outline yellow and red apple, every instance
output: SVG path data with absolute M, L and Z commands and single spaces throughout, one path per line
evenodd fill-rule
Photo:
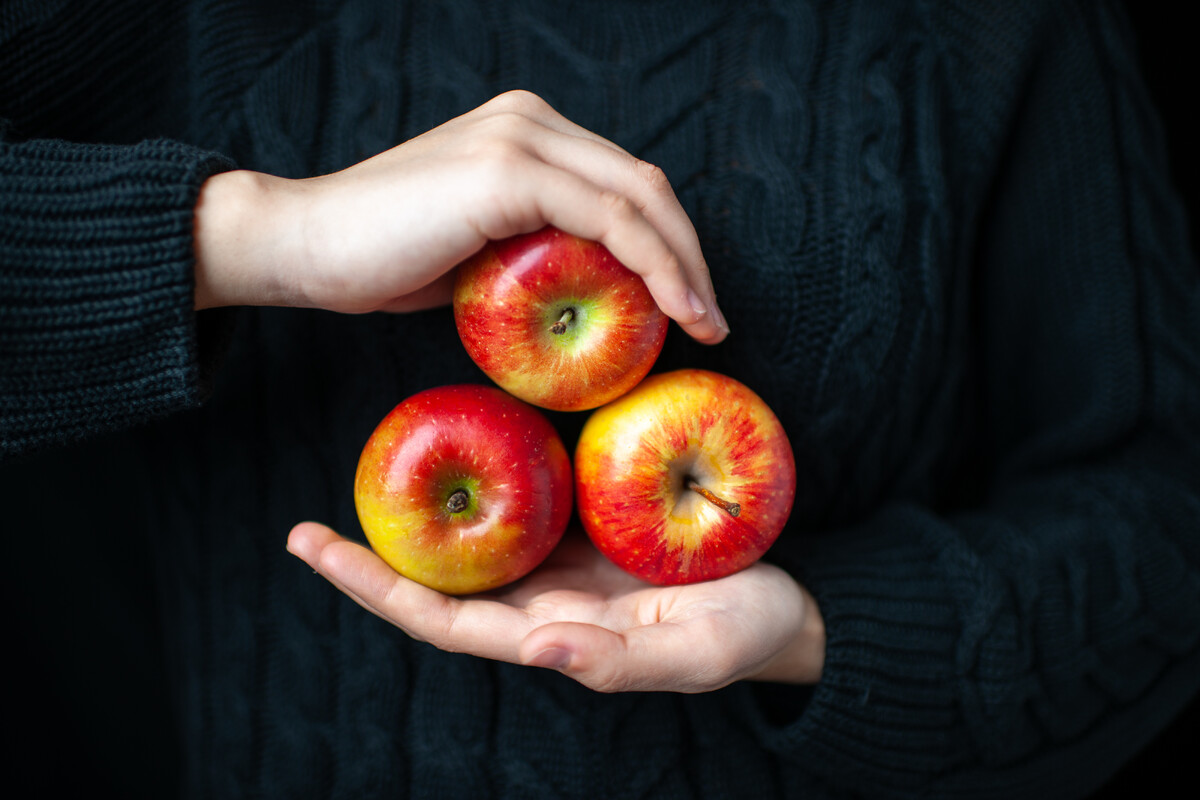
M 542 412 L 491 386 L 454 385 L 425 390 L 398 404 L 379 424 L 362 450 L 353 487 L 357 512 L 368 541 L 380 557 L 402 575 L 450 595 L 486 591 L 519 579 L 540 564 L 559 542 L 571 514 L 572 478 L 570 461 L 560 437 Z
M 640 277 L 621 264 L 602 244 L 569 235 L 549 226 L 536 232 L 490 243 L 458 268 L 453 305 L 458 334 L 471 358 L 501 388 L 534 405 L 558 411 L 579 411 L 599 407 L 631 389 L 650 371 L 663 346 L 668 323 Z
M 627 572 L 656 585 L 682 584 L 722 577 L 751 565 L 763 555 L 780 534 L 790 514 L 795 494 L 795 463 L 789 440 L 776 415 L 756 393 L 732 378 L 709 371 L 688 369 L 650 376 L 625 395 L 592 413 L 582 431 L 575 452 L 575 487 L 578 510 L 585 530 L 601 552 Z

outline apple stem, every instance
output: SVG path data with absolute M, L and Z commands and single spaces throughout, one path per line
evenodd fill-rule
M 717 496 L 707 489 L 700 485 L 692 478 L 686 479 L 686 488 L 696 492 L 709 501 L 734 517 L 738 517 L 740 513 L 740 504 L 729 502 Z
M 464 511 L 467 507 L 469 503 L 469 494 L 465 489 L 459 488 L 454 491 L 447 500 L 446 507 L 450 513 L 458 513 Z
M 574 314 L 573 309 L 568 308 L 563 311 L 561 318 L 551 327 L 551 332 L 558 335 L 562 335 L 566 332 L 568 324 L 572 321 Z

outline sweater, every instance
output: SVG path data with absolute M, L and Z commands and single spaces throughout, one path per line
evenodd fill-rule
M 33 666 L 45 664 L 46 709 L 83 708 L 49 722 L 62 737 L 74 726 L 96 758 L 132 785 L 162 780 L 184 797 L 1079 797 L 1097 789 L 1200 689 L 1200 276 L 1121 11 L 1108 2 L 816 2 L 374 2 L 367 0 L 124 2 L 17 1 L 0 12 L 0 486 L 21 556 L 15 598 Z M 382 151 L 514 87 L 535 91 L 565 116 L 664 169 L 697 229 L 732 336 L 718 347 L 699 346 L 673 327 L 655 370 L 702 366 L 746 382 L 777 412 L 797 455 L 797 493 L 790 522 L 766 558 L 790 571 L 816 597 L 828 634 L 824 675 L 814 688 L 741 683 L 708 694 L 595 694 L 558 674 L 437 651 L 364 612 L 283 550 L 289 525 L 313 518 L 358 537 L 351 478 L 365 438 L 396 402 L 430 385 L 487 381 L 462 350 L 449 310 L 358 316 L 285 309 L 193 311 L 191 211 L 204 178 L 235 166 L 296 178 L 335 171 Z M 569 447 L 585 415 L 551 415 Z

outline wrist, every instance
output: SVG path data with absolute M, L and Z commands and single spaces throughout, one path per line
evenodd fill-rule
M 288 289 L 278 277 L 285 273 L 278 267 L 287 258 L 281 251 L 281 243 L 285 241 L 278 211 L 282 179 L 249 170 L 236 170 L 213 175 L 202 185 L 194 212 L 195 309 L 243 305 L 290 305 Z
M 826 633 L 823 618 L 815 600 L 807 590 L 802 586 L 798 587 L 804 599 L 804 613 L 799 631 L 788 642 L 785 647 L 764 665 L 750 680 L 798 684 L 815 684 L 820 680 L 825 659 Z

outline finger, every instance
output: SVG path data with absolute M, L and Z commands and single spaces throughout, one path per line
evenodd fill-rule
M 644 279 L 648 289 L 663 312 L 697 340 L 709 343 L 720 342 L 727 333 L 719 313 L 713 313 L 690 285 L 687 272 L 678 256 L 656 228 L 628 196 L 603 188 L 571 171 L 537 160 L 523 163 L 515 175 L 510 165 L 493 179 L 507 185 L 513 204 L 503 216 L 480 220 L 480 231 L 490 239 L 502 238 L 519 230 L 533 230 L 547 223 L 575 235 L 603 243 L 617 259 Z
M 625 150 L 615 143 L 573 122 L 561 114 L 548 102 L 535 93 L 520 89 L 509 91 L 498 95 L 483 105 L 463 115 L 463 118 L 476 117 L 485 117 L 500 113 L 511 113 L 521 115 L 536 123 L 566 135 L 578 137 L 628 155 Z
M 532 626 L 523 612 L 496 601 L 482 598 L 457 598 L 448 596 L 401 576 L 369 549 L 343 538 L 324 525 L 308 522 L 297 525 L 289 535 L 288 548 L 361 606 L 398 627 L 412 637 L 447 651 L 467 653 L 486 658 L 517 663 L 519 644 Z
M 709 273 L 694 229 L 662 170 L 629 154 L 620 147 L 561 116 L 546 102 L 529 92 L 517 91 L 501 95 L 463 118 L 476 116 L 484 123 L 498 125 L 491 135 L 518 144 L 536 158 L 580 177 L 622 199 L 613 201 L 618 205 L 627 200 L 647 219 L 671 252 L 671 260 L 648 263 L 638 259 L 633 245 L 601 239 L 617 258 L 643 277 L 663 312 L 675 320 L 693 337 L 708 343 L 720 342 L 728 333 L 728 326 L 717 304 Z M 579 230 L 564 229 L 583 237 Z
M 621 150 L 603 150 L 576 136 L 545 136 L 530 140 L 537 156 L 549 163 L 578 173 L 602 188 L 630 198 L 642 214 L 660 234 L 678 260 L 681 279 L 699 302 L 694 309 L 707 314 L 716 331 L 703 341 L 720 341 L 728 332 L 728 326 L 718 305 L 710 274 L 695 229 L 678 199 L 665 174 L 659 167 L 636 158 Z M 697 328 L 688 332 L 700 338 L 702 331 Z
M 677 623 L 662 622 L 617 632 L 600 626 L 581 623 L 548 623 L 532 631 L 520 645 L 521 663 L 555 669 L 596 691 L 605 692 L 648 691 L 705 692 L 727 685 L 740 676 L 723 649 L 698 646 L 705 638 L 690 626 Z M 719 638 L 710 641 L 724 642 Z
M 320 554 L 324 547 L 331 543 L 343 539 L 337 533 L 327 526 L 314 522 L 300 522 L 290 531 L 287 541 L 287 548 L 288 552 L 300 558 L 314 568 L 318 570 Z
M 348 541 L 326 526 L 316 522 L 303 522 L 294 527 L 288 537 L 287 548 L 289 552 L 299 557 L 341 591 L 367 610 L 386 619 L 383 615 L 358 593 L 354 586 L 362 581 L 351 578 L 348 583 L 344 576 L 337 574 L 330 575 L 323 564 L 323 559 L 328 548 L 344 545 L 364 549 Z M 374 577 L 387 579 L 381 574 Z

